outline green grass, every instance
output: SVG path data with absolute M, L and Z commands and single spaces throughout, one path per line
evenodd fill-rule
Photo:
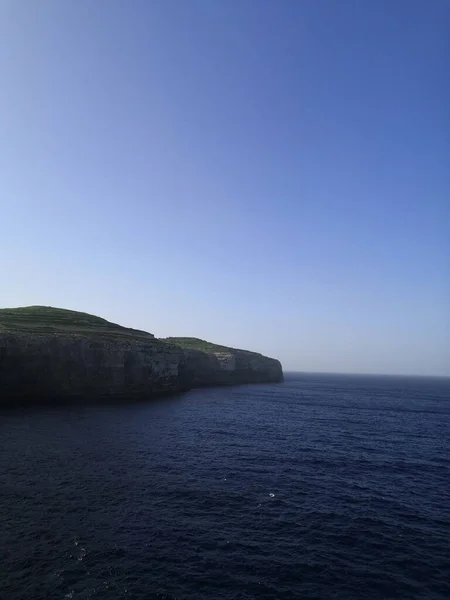
M 211 353 L 232 352 L 237 350 L 237 349 L 216 344 L 201 339 L 189 337 L 169 337 L 167 338 L 163 338 L 162 341 L 170 343 L 179 346 L 184 349 L 189 350 L 199 350 L 207 353 Z M 249 351 L 239 350 L 239 352 L 247 352 Z
M 9 332 L 48 333 L 89 335 L 97 335 L 119 337 L 136 340 L 140 339 L 144 340 L 154 339 L 152 335 L 146 332 L 123 327 L 96 316 L 85 313 L 52 307 L 36 306 L 18 308 L 0 309 L 0 331 Z

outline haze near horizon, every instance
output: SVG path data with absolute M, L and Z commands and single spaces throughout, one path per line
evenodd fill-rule
M 432 375 L 450 375 L 450 212 L 449 41 L 450 4 L 444 0 L 364 3 L 353 0 L 334 1 L 198 0 L 112 1 L 108 3 L 12 0 L 0 4 L 0 171 L 2 175 L 1 307 L 48 305 L 83 311 L 160 336 L 192 336 L 277 357 L 287 371 L 306 371 Z

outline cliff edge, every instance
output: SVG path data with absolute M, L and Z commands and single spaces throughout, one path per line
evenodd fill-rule
M 150 398 L 157 395 L 180 392 L 194 387 L 282 381 L 283 375 L 280 362 L 252 352 L 224 347 L 192 338 L 175 338 L 157 339 L 150 333 L 120 326 L 89 314 L 50 307 L 35 306 L 0 310 L 0 405 L 29 402 L 34 404 L 47 401 L 68 402 L 78 399 L 125 398 Z

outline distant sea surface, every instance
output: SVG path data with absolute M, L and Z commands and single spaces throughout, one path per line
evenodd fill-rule
M 399 599 L 448 600 L 450 596 L 450 379 L 300 374 L 287 374 L 285 383 L 199 390 L 153 402 L 67 408 L 48 408 L 0 412 L 0 598 L 6 600 L 180 600 Z

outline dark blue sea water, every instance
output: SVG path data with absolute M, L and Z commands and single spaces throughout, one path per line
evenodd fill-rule
M 141 404 L 0 412 L 0 598 L 6 600 L 121 599 L 130 600 L 401 599 L 448 600 L 450 596 L 450 379 L 306 375 L 288 375 L 284 384 L 193 391 L 182 396 Z

